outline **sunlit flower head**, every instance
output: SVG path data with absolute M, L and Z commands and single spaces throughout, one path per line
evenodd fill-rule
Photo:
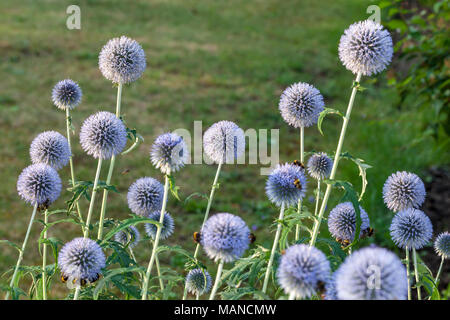
M 426 214 L 420 210 L 411 208 L 400 211 L 393 218 L 390 228 L 390 235 L 395 244 L 401 248 L 416 249 L 420 249 L 426 245 L 430 241 L 433 232 L 433 228 L 430 220 Z
M 70 110 L 75 108 L 81 101 L 82 96 L 82 92 L 80 88 L 77 83 L 70 79 L 64 79 L 66 80 L 59 81 L 54 87 L 52 91 L 52 98 L 53 102 L 59 109 L 66 110 L 67 107 Z
M 33 164 L 40 163 L 47 164 L 58 170 L 65 166 L 68 162 L 70 158 L 71 154 L 67 139 L 62 135 L 55 131 L 46 131 L 39 134 L 32 142 L 30 148 L 30 156 Z
M 328 178 L 331 172 L 333 164 L 333 160 L 330 159 L 326 154 L 327 153 L 314 153 L 309 159 L 307 165 L 307 170 L 311 177 L 318 180 L 323 180 L 324 178 Z
M 383 198 L 386 205 L 389 209 L 395 212 L 410 208 L 419 208 L 424 202 L 426 193 L 424 184 L 420 178 L 416 174 L 403 171 L 404 172 L 397 172 L 388 177 L 383 187 Z
M 170 172 L 176 172 L 186 164 L 189 156 L 187 146 L 182 137 L 174 133 L 166 133 L 157 137 L 151 148 L 150 154 L 152 163 L 156 168 L 160 169 L 162 173 L 167 174 Z
M 162 204 L 164 189 L 161 183 L 157 180 L 153 178 L 149 177 L 143 177 L 135 181 L 129 188 L 127 196 L 128 205 L 131 211 L 137 215 L 146 216 L 150 214 L 151 212 L 160 210 Z
M 211 287 L 212 280 L 210 275 L 208 271 L 198 268 L 190 271 L 186 278 L 186 289 L 191 293 L 195 295 L 201 295 L 206 293 L 210 291 Z
M 174 228 L 174 221 L 171 215 L 167 212 L 166 211 L 164 215 L 163 222 L 160 237 L 161 240 L 167 239 L 169 236 L 173 234 Z M 154 224 L 150 223 L 146 223 L 145 225 L 145 229 L 148 236 L 152 238 L 154 240 L 156 237 L 157 230 L 157 226 Z M 160 221 L 160 217 L 161 217 L 160 211 L 156 211 L 152 213 L 147 217 L 158 222 Z
M 266 193 L 270 201 L 279 206 L 283 204 L 287 207 L 297 204 L 298 201 L 304 197 L 306 190 L 307 181 L 303 169 L 299 166 L 287 163 L 282 165 L 278 165 L 271 173 L 268 178 L 266 184 Z
M 350 202 L 346 202 L 337 205 L 330 213 L 328 219 L 328 228 L 332 236 L 340 241 L 345 240 L 352 242 L 354 240 L 356 227 L 356 213 L 352 203 Z M 370 221 L 368 216 L 364 209 L 360 205 L 360 216 L 361 220 L 360 231 L 360 237 L 364 232 L 364 231 L 370 228 Z
M 450 233 L 448 232 L 444 232 L 440 234 L 439 234 L 436 239 L 434 243 L 434 247 L 437 254 L 447 260 L 450 256 Z
M 245 151 L 245 138 L 243 130 L 233 122 L 229 121 L 219 121 L 206 130 L 203 137 L 203 143 L 205 154 L 216 163 L 224 163 L 233 164 Z

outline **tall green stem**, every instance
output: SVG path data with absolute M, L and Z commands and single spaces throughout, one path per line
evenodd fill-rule
M 300 127 L 300 161 L 303 166 L 304 164 L 304 127 Z M 295 239 L 295 241 L 298 241 L 300 234 L 300 225 L 299 222 L 296 226 Z M 300 217 L 302 206 L 302 199 L 299 199 L 298 204 L 298 213 Z
M 163 200 L 160 216 L 160 221 L 159 219 L 160 226 L 157 226 L 157 232 L 155 237 L 154 244 L 151 256 L 146 273 L 144 280 L 142 291 L 142 300 L 147 300 L 149 279 L 156 256 L 158 246 L 160 238 L 162 226 L 166 209 L 168 195 L 169 187 L 169 179 L 170 171 L 165 176 L 165 180 Z
M 91 220 L 97 191 L 99 178 L 101 170 L 102 164 L 102 159 L 100 156 L 98 159 L 98 163 L 94 181 L 93 190 L 91 196 L 88 213 L 85 225 L 85 230 L 83 235 L 85 239 L 89 237 L 89 227 Z
M 46 274 L 46 270 L 47 250 L 47 245 L 45 242 L 43 245 L 43 258 L 42 267 L 43 271 L 42 272 L 42 280 L 43 296 L 43 300 L 47 300 L 47 293 Z M 47 226 L 48 220 L 48 209 L 46 209 L 44 213 L 44 228 L 48 227 Z M 47 238 L 47 229 L 46 231 L 45 229 L 43 237 L 45 241 Z
M 27 244 L 31 229 L 34 221 L 38 206 L 39 205 L 35 204 L 33 210 L 28 226 L 24 240 L 22 245 L 16 265 L 14 271 L 14 272 L 9 286 L 11 291 L 15 282 L 19 268 L 23 259 L 24 252 Z M 5 300 L 8 300 L 10 295 L 10 291 L 8 291 L 5 296 Z
M 439 279 L 442 272 L 443 266 L 445 259 L 444 255 L 442 255 L 442 257 L 439 269 L 438 270 L 436 277 L 434 283 L 435 281 L 436 288 L 438 285 Z
M 408 283 L 408 300 L 411 300 L 411 287 L 410 270 L 410 265 L 409 248 L 407 247 L 405 248 L 406 252 L 406 268 Z
M 320 195 L 321 181 L 322 180 L 318 179 L 317 184 L 317 189 L 316 200 L 314 216 L 318 215 L 317 214 L 318 208 L 319 207 Z
M 419 278 L 418 266 L 417 261 L 417 256 L 415 248 L 413 248 L 413 255 L 414 271 L 415 275 L 417 292 L 418 300 L 421 300 L 421 291 L 419 283 L 420 279 Z
M 73 160 L 73 155 L 72 150 L 71 143 L 70 122 L 71 124 L 70 108 L 66 106 L 66 123 L 67 139 L 70 152 L 69 163 L 71 175 L 72 185 L 72 187 L 75 187 L 75 178 Z M 81 224 L 82 232 L 84 232 L 84 222 L 81 211 L 80 206 L 78 200 L 76 203 L 77 210 Z
M 266 293 L 269 279 L 275 254 L 278 244 L 281 232 L 282 224 L 279 222 L 277 226 L 277 229 L 273 244 L 273 245 L 270 257 L 265 275 L 262 291 L 264 292 L 262 293 Z M 283 203 L 280 210 L 279 219 L 281 221 L 284 217 L 284 205 Z
M 217 271 L 215 282 L 210 295 L 209 300 L 214 300 L 216 293 L 220 285 L 221 280 L 221 276 L 223 268 L 224 263 L 223 260 L 220 260 Z
M 103 228 L 106 209 L 109 190 L 104 188 L 100 216 L 98 234 L 98 239 L 101 240 L 103 236 Z M 117 94 L 116 109 L 116 117 L 120 119 L 121 111 L 121 104 L 122 88 L 122 84 L 120 83 L 119 82 Z M 115 164 L 116 157 L 114 154 L 111 158 L 110 164 L 107 177 L 106 184 L 110 185 L 112 177 Z
M 157 273 L 159 281 L 161 291 L 164 291 L 164 287 L 163 280 L 161 276 L 160 263 L 159 264 L 158 254 L 156 254 L 155 259 L 156 269 L 157 267 Z
M 347 128 L 349 122 L 355 98 L 358 88 L 358 84 L 361 78 L 361 73 L 358 73 L 355 80 L 356 83 L 353 87 L 347 109 L 346 114 L 343 120 L 343 123 L 334 159 L 333 164 L 332 170 L 330 176 L 330 180 L 336 179 L 335 178 L 339 162 L 344 141 Z M 328 200 L 331 193 L 332 185 L 328 183 L 321 206 L 314 228 L 313 233 L 310 244 L 312 246 L 314 246 L 317 239 L 318 234 Z

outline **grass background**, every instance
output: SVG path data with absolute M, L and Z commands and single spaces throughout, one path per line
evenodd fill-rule
M 15 181 L 22 169 L 30 163 L 28 149 L 33 137 L 47 129 L 65 133 L 65 114 L 51 105 L 51 90 L 56 82 L 65 78 L 73 78 L 83 89 L 83 102 L 73 113 L 73 122 L 78 132 L 83 119 L 99 110 L 115 111 L 116 90 L 103 78 L 97 66 L 99 50 L 111 38 L 126 34 L 140 42 L 146 52 L 148 66 L 141 79 L 124 87 L 122 101 L 124 117 L 130 127 L 136 127 L 146 140 L 136 151 L 118 159 L 113 180 L 120 193 L 110 193 L 107 217 L 126 218 L 130 212 L 126 203 L 127 187 L 141 176 L 151 176 L 162 180 L 161 174 L 150 165 L 149 152 L 152 141 L 162 132 L 179 128 L 193 129 L 193 121 L 202 120 L 204 130 L 215 122 L 226 119 L 235 122 L 244 129 L 280 128 L 280 161 L 291 161 L 298 158 L 298 132 L 284 123 L 277 109 L 280 94 L 290 84 L 300 81 L 311 83 L 323 93 L 326 106 L 344 111 L 349 97 L 353 75 L 342 66 L 338 58 L 337 49 L 340 36 L 349 24 L 367 18 L 366 7 L 375 2 L 358 0 L 342 1 L 287 0 L 211 1 L 176 0 L 172 1 L 31 1 L 3 0 L 0 4 L 2 15 L 0 22 L 0 175 L 0 237 L 21 244 L 32 209 L 18 198 Z M 374 79 L 363 78 L 362 85 L 369 89 L 357 95 L 344 149 L 374 167 L 368 170 L 369 185 L 362 205 L 368 213 L 376 230 L 375 237 L 362 243 L 372 242 L 395 249 L 387 232 L 393 214 L 384 207 L 381 195 L 382 185 L 390 174 L 398 170 L 412 171 L 427 179 L 423 174 L 425 169 L 445 161 L 445 156 L 431 148 L 431 141 L 426 140 L 411 146 L 412 137 L 417 129 L 416 114 L 406 108 L 401 111 L 394 108 L 395 92 L 386 86 L 385 73 Z M 211 212 L 230 212 L 242 216 L 254 230 L 260 244 L 270 247 L 272 237 L 267 227 L 277 215 L 277 209 L 266 201 L 264 190 L 266 176 L 259 175 L 259 165 L 226 165 L 220 179 L 220 185 Z M 206 202 L 198 200 L 184 204 L 171 199 L 168 207 L 175 219 L 175 234 L 166 242 L 191 250 L 195 247 L 190 235 L 200 227 Z M 190 165 L 175 176 L 183 198 L 194 192 L 209 193 L 216 166 Z M 305 130 L 306 150 L 334 152 L 340 128 L 340 119 L 331 115 L 324 122 L 324 137 L 313 127 Z M 93 180 L 97 161 L 82 153 L 77 133 L 73 140 L 75 170 L 78 179 Z M 341 161 L 338 178 L 351 181 L 359 191 L 361 185 L 357 167 L 348 161 Z M 72 3 L 81 6 L 81 30 L 67 30 L 65 9 Z M 39 235 L 40 224 L 35 224 L 24 264 L 41 264 L 35 240 Z M 50 231 L 50 236 L 58 237 L 65 242 L 80 234 L 78 227 L 62 224 Z M 4 245 L 0 251 L 0 272 L 5 271 L 16 262 L 17 253 Z M 147 242 L 134 249 L 141 263 L 146 264 L 151 249 Z M 161 263 L 181 269 L 182 261 L 168 254 L 161 256 Z M 50 298 L 66 295 L 67 289 L 61 284 L 55 284 Z M 63 208 L 70 194 L 65 190 L 52 208 Z M 68 187 L 69 167 L 59 172 Z M 333 207 L 341 195 L 334 191 L 329 207 Z M 94 219 L 99 215 L 100 203 L 98 199 Z M 0 282 L 7 284 L 7 277 L 2 277 Z M 321 236 L 329 234 L 324 227 Z M 101 177 L 106 178 L 106 165 Z M 118 174 L 127 169 L 129 173 L 125 175 Z M 87 211 L 87 202 L 81 206 Z

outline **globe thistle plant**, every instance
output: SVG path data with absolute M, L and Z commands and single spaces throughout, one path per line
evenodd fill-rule
M 172 172 L 176 172 L 186 164 L 188 160 L 188 151 L 187 146 L 182 137 L 174 133 L 166 133 L 159 136 L 155 141 L 152 146 L 150 154 L 151 160 L 153 164 L 156 168 L 160 169 L 162 173 L 166 174 L 170 174 Z
M 162 204 L 164 189 L 161 183 L 155 179 L 150 177 L 143 177 L 135 181 L 129 188 L 127 196 L 128 206 L 132 212 L 138 215 L 145 216 L 149 215 L 152 211 L 160 210 Z
M 301 82 L 293 84 L 282 93 L 279 104 L 279 109 L 282 117 L 288 124 L 296 128 L 305 127 L 309 127 L 317 123 L 319 115 L 324 109 L 324 101 L 320 91 L 310 84 Z
M 80 88 L 77 83 L 70 79 L 64 79 L 66 80 L 59 81 L 54 87 L 52 91 L 52 100 L 56 107 L 63 110 L 69 109 L 70 110 L 74 109 L 81 101 L 82 96 L 82 92 Z
M 339 300 L 405 300 L 407 295 L 407 289 L 408 283 L 406 270 L 401 261 L 395 254 L 383 248 L 373 247 L 368 247 L 359 250 L 347 257 L 336 272 L 336 282 L 337 296 Z
M 210 275 L 208 271 L 198 268 L 190 271 L 186 278 L 186 287 L 188 291 L 193 294 L 198 298 L 199 296 L 209 292 L 211 288 L 212 280 Z
M 390 228 L 390 234 L 394 242 L 398 247 L 409 250 L 414 249 L 421 249 L 430 241 L 433 232 L 433 228 L 430 220 L 426 214 L 419 210 L 410 208 L 399 212 L 393 218 Z
M 103 111 L 92 115 L 85 120 L 80 131 L 80 139 L 81 145 L 84 151 L 95 158 L 109 159 L 113 156 L 123 151 L 127 141 L 127 134 L 125 126 L 122 121 L 113 114 L 112 113 Z
M 324 285 L 329 281 L 331 271 L 329 262 L 323 252 L 314 247 L 302 244 L 298 244 L 289 247 L 281 258 L 277 273 L 278 283 L 290 297 L 290 299 L 299 298 L 301 299 L 310 297 L 318 292 L 319 288 Z
M 437 254 L 443 258 L 443 259 L 447 259 L 450 258 L 450 233 L 448 232 L 444 232 L 440 234 L 439 234 L 436 239 L 434 243 L 434 248 Z
M 47 206 L 54 202 L 59 197 L 62 187 L 61 180 L 56 170 L 49 165 L 38 163 L 26 167 L 19 176 L 17 183 L 17 191 L 21 198 L 32 205 L 41 205 L 45 204 Z
M 38 135 L 32 142 L 30 148 L 30 156 L 33 164 L 40 163 L 47 164 L 58 170 L 67 165 L 71 156 L 71 152 L 67 140 L 64 136 L 59 133 L 55 131 L 45 131 Z
M 299 200 L 303 198 L 305 194 L 307 181 L 303 169 L 299 166 L 287 163 L 276 167 L 269 176 L 266 185 L 266 193 L 270 201 L 278 206 L 284 205 L 288 207 L 296 204 Z
M 383 196 L 386 206 L 391 210 L 395 212 L 410 208 L 419 208 L 424 202 L 426 193 L 424 184 L 420 178 L 416 174 L 403 171 L 401 172 L 397 172 L 388 177 L 383 187 Z
M 307 170 L 310 176 L 317 180 L 322 180 L 329 177 L 333 165 L 333 161 L 323 152 L 314 154 L 309 158 L 307 166 Z
M 140 234 L 138 230 L 135 226 L 131 226 L 126 229 L 127 230 L 122 230 L 116 233 L 114 237 L 115 241 L 120 243 L 125 246 L 128 246 L 129 248 L 133 248 L 139 243 L 140 239 Z
M 61 278 L 69 284 L 69 285 L 74 284 L 78 286 L 97 281 L 102 273 L 102 269 L 105 268 L 106 258 L 100 246 L 94 241 L 88 238 L 76 238 L 65 244 L 60 251 L 58 257 L 58 264 L 62 274 Z
M 361 74 L 365 76 L 370 76 L 382 72 L 390 64 L 393 53 L 393 46 L 392 39 L 388 31 L 384 29 L 382 25 L 371 20 L 365 20 L 353 24 L 345 31 L 340 40 L 338 51 L 340 60 L 346 68 L 355 74 Z
M 160 239 L 162 240 L 166 239 L 173 234 L 174 228 L 174 221 L 171 215 L 167 212 L 165 212 L 162 225 Z M 156 236 L 157 230 L 158 229 L 156 225 L 151 223 L 146 223 L 145 226 L 145 230 L 148 236 L 154 240 L 155 240 Z M 148 218 L 159 222 L 160 220 L 161 214 L 158 210 L 148 215 Z
M 328 219 L 328 227 L 329 231 L 334 238 L 336 238 L 338 242 L 343 243 L 349 243 L 353 241 L 355 236 L 356 224 L 356 213 L 352 203 L 350 202 L 346 202 L 337 205 L 330 213 Z M 370 221 L 368 216 L 364 209 L 360 205 L 360 216 L 361 220 L 360 233 L 360 238 L 370 227 Z
M 224 163 L 233 164 L 245 151 L 245 138 L 243 130 L 233 122 L 229 121 L 219 121 L 208 128 L 203 137 L 203 144 L 206 155 L 217 164 Z
M 106 45 L 102 49 L 99 55 L 99 68 L 105 78 L 115 83 L 121 84 L 133 82 L 140 78 L 146 67 L 146 60 L 144 51 L 138 42 L 125 36 L 121 36 L 120 38 L 114 38 L 108 41 Z

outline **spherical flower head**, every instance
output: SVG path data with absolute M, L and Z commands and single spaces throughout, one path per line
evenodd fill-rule
M 131 211 L 137 215 L 146 216 L 155 211 L 160 210 L 162 204 L 164 189 L 161 183 L 157 180 L 153 178 L 149 177 L 143 177 L 135 181 L 129 188 L 127 196 L 128 205 Z
M 137 245 L 140 240 L 140 234 L 138 230 L 135 226 L 131 226 L 123 230 L 122 230 L 116 233 L 114 238 L 116 242 L 120 242 L 122 245 L 127 246 L 131 248 L 133 248 Z
M 81 101 L 82 96 L 82 92 L 80 88 L 77 83 L 70 79 L 66 79 L 57 83 L 54 87 L 52 91 L 52 99 L 55 106 L 65 111 L 67 107 L 70 110 L 74 109 Z
M 27 167 L 22 171 L 18 178 L 17 185 L 17 191 L 21 198 L 32 205 L 41 205 L 45 204 L 47 206 L 54 202 L 59 197 L 62 186 L 61 180 L 56 170 L 49 165 L 38 163 L 40 164 L 34 164 Z
M 382 25 L 371 20 L 365 20 L 353 24 L 347 29 L 341 37 L 338 50 L 340 60 L 346 68 L 355 74 L 360 73 L 365 76 L 370 76 L 382 72 L 390 64 L 393 53 L 393 45 L 391 37 L 388 31 L 384 29 Z
M 397 172 L 388 177 L 383 187 L 383 198 L 386 205 L 389 209 L 395 212 L 409 208 L 419 208 L 422 204 L 424 202 L 426 193 L 424 184 L 420 178 L 416 174 L 403 171 L 404 172 Z
M 201 295 L 206 293 L 210 291 L 211 287 L 212 280 L 210 274 L 205 270 L 197 268 L 190 271 L 186 278 L 186 289 L 191 293 L 195 295 Z
M 55 131 L 45 131 L 37 136 L 32 142 L 30 148 L 30 156 L 33 164 L 42 163 L 47 164 L 58 170 L 65 166 L 68 162 L 71 156 L 71 152 L 66 137 Z
M 121 84 L 134 82 L 141 76 L 146 67 L 146 60 L 144 51 L 138 42 L 125 36 L 121 36 L 120 38 L 114 38 L 108 41 L 106 45 L 102 49 L 99 55 L 99 68 L 105 78 L 115 83 Z
M 93 282 L 97 280 L 105 267 L 106 258 L 100 246 L 94 241 L 88 238 L 83 238 L 76 238 L 64 245 L 60 251 L 58 257 L 58 264 L 62 274 L 62 277 L 65 278 L 68 284 L 72 283 L 78 285 L 83 284 L 86 282 Z
M 229 121 L 219 121 L 206 130 L 204 134 L 203 141 L 204 148 L 206 155 L 216 163 L 221 163 L 233 164 L 245 151 L 245 138 L 243 130 L 233 122 Z
M 266 193 L 270 201 L 279 206 L 283 205 L 287 207 L 297 204 L 298 201 L 303 198 L 306 192 L 306 187 L 307 181 L 303 169 L 299 166 L 287 163 L 282 165 L 278 165 L 270 174 L 266 183 Z
M 326 154 L 327 153 L 316 153 L 309 158 L 307 165 L 307 170 L 311 177 L 318 180 L 323 180 L 324 178 L 328 178 L 331 172 L 333 164 L 333 160 L 330 159 Z
M 351 242 L 354 240 L 356 227 L 356 212 L 351 202 L 346 202 L 337 205 L 330 213 L 328 219 L 328 229 L 332 236 L 340 241 L 347 241 Z M 366 229 L 370 229 L 370 221 L 368 215 L 360 205 L 360 216 L 361 220 L 360 233 L 360 238 Z
M 280 112 L 284 120 L 290 125 L 296 128 L 305 127 L 309 127 L 317 123 L 319 115 L 324 109 L 324 101 L 320 91 L 310 84 L 300 82 L 292 85 L 286 89 L 285 89 L 280 98 L 279 107 Z
M 171 215 L 167 212 L 165 212 L 164 216 L 161 230 L 160 239 L 162 240 L 166 239 L 173 234 L 174 228 L 174 221 Z M 146 223 L 145 225 L 145 229 L 148 236 L 155 240 L 157 231 L 157 226 L 154 224 L 150 223 Z M 161 217 L 160 211 L 156 211 L 148 215 L 148 219 L 149 218 L 158 222 L 160 221 L 160 217 Z
M 434 245 L 435 250 L 437 254 L 447 260 L 450 256 L 450 233 L 448 232 L 442 232 L 436 239 Z
M 159 136 L 155 141 L 152 146 L 150 154 L 151 160 L 153 164 L 156 168 L 160 169 L 162 173 L 167 174 L 171 172 L 176 172 L 186 164 L 188 160 L 188 151 L 187 146 L 183 138 L 178 135 L 174 133 L 166 133 Z
M 336 282 L 337 296 L 339 300 L 405 300 L 407 296 L 407 289 L 408 287 L 406 270 L 401 261 L 395 254 L 383 248 L 371 246 L 359 250 L 347 257 L 336 272 Z
M 234 261 L 242 256 L 249 246 L 250 242 L 250 231 L 244 220 L 237 216 L 229 213 L 219 213 L 210 217 L 203 226 L 200 235 L 200 242 L 209 258 L 213 259 L 216 263 L 220 260 L 226 263 Z
M 119 154 L 125 147 L 127 140 L 127 134 L 125 126 L 121 120 L 111 113 L 102 111 L 92 115 L 85 120 L 80 131 L 80 140 L 83 150 L 95 158 L 109 159 L 114 155 Z
M 301 299 L 310 297 L 316 293 L 322 284 L 325 285 L 329 280 L 331 271 L 329 262 L 324 254 L 319 249 L 303 244 L 298 244 L 289 247 L 281 257 L 280 264 L 277 271 L 277 278 L 279 284 L 288 295 L 294 294 L 295 298 Z
M 428 243 L 432 237 L 433 229 L 431 222 L 427 215 L 423 212 L 419 210 L 410 208 L 399 212 L 393 218 L 390 228 L 390 235 L 395 244 L 401 248 L 416 249 L 420 249 Z

